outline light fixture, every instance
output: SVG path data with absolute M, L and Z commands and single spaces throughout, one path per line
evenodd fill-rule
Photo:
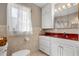
M 58 10 L 61 11 L 62 10 L 59 6 Z
M 55 12 L 57 12 L 57 9 L 55 9 Z
M 64 9 L 66 9 L 66 6 L 64 5 L 61 7 Z
M 67 5 L 69 9 L 71 6 L 71 4 L 69 3 Z

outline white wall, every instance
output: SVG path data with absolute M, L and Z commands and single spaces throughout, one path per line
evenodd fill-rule
M 7 19 L 6 14 L 6 10 L 7 4 L 6 3 L 4 4 L 5 3 L 0 3 L 0 38 L 2 36 L 6 36 L 6 28 L 7 22 L 6 22 L 7 20 L 6 17 Z

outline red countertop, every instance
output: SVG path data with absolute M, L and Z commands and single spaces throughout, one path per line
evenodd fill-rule
M 79 35 L 78 34 L 66 33 L 54 33 L 46 32 L 45 34 L 41 34 L 41 35 L 53 37 L 60 38 L 64 38 L 65 39 L 78 41 L 79 37 L 78 39 Z

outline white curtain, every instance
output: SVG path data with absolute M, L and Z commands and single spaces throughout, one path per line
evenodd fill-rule
M 18 4 L 8 4 L 7 9 L 7 21 L 8 29 L 7 29 L 9 34 L 15 34 L 13 35 L 18 34 L 32 34 L 32 28 L 31 15 L 31 8 L 25 7 Z

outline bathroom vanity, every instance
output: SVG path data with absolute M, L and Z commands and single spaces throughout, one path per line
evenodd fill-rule
M 39 50 L 41 50 L 42 51 L 48 55 L 53 56 L 79 56 L 79 41 L 74 39 L 75 40 L 71 40 L 71 37 L 70 39 L 66 38 L 62 37 L 64 38 L 61 37 L 61 38 L 56 35 L 50 35 L 52 36 L 48 35 L 40 35 L 39 38 Z

